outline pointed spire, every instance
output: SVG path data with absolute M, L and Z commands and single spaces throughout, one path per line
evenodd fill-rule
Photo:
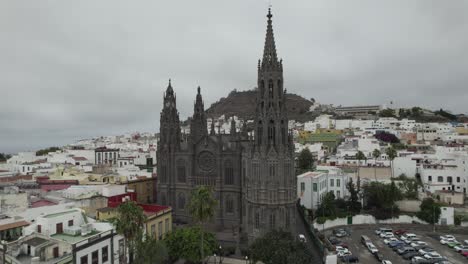
M 271 19 L 273 15 L 271 13 L 271 8 L 269 8 L 268 10 L 267 19 L 268 17 L 267 24 L 267 29 L 265 41 L 264 51 L 263 55 L 262 64 L 270 63 L 278 63 L 278 62 L 275 43 L 273 31 L 272 21 Z
M 215 122 L 213 118 L 212 117 L 211 122 L 210 135 L 215 135 L 215 124 L 214 124 Z
M 234 117 L 232 117 L 231 120 L 230 134 L 232 135 L 236 134 L 236 123 L 234 119 Z
M 168 86 L 166 90 L 166 95 L 173 95 L 174 92 L 171 84 L 171 79 L 169 79 Z

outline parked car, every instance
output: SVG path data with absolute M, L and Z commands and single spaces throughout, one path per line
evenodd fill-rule
M 340 246 L 345 248 L 349 248 L 348 244 L 344 242 L 339 242 L 341 243 L 336 244 L 336 246 Z
M 335 236 L 339 238 L 347 236 L 349 234 L 345 231 L 347 230 L 341 229 L 335 229 L 333 232 Z
M 458 245 L 453 248 L 458 252 L 464 251 L 468 250 L 468 245 Z
M 384 243 L 388 245 L 390 242 L 399 241 L 397 238 L 393 237 L 385 239 L 384 238 Z
M 404 245 L 406 244 L 402 241 L 392 241 L 394 242 L 390 242 L 388 245 L 389 247 L 394 248 L 400 245 Z
M 375 233 L 376 235 L 380 235 L 380 233 L 385 232 L 392 232 L 392 229 L 387 227 L 382 227 L 380 228 L 376 230 L 375 229 Z
M 462 244 L 457 241 L 455 241 L 453 242 L 447 243 L 447 247 L 448 246 L 451 248 L 455 248 L 453 247 L 459 246 Z
M 459 242 L 454 238 L 444 238 L 446 239 L 442 239 L 441 238 L 440 243 L 445 245 L 446 244 L 454 242 Z
M 435 251 L 434 249 L 429 247 L 425 247 L 425 248 L 419 250 L 418 252 L 422 255 L 424 255 L 428 253 L 435 252 Z
M 388 260 L 382 260 L 381 264 L 392 264 L 392 262 Z
M 433 261 L 429 260 L 426 259 L 422 257 L 416 256 L 411 259 L 411 263 L 414 264 L 433 264 Z
M 412 247 L 421 246 L 427 246 L 427 243 L 423 241 L 414 241 L 410 244 Z
M 366 245 L 369 251 L 373 254 L 377 253 L 378 251 L 378 250 L 375 246 L 375 245 L 371 243 L 367 243 L 367 245 Z
M 415 252 L 416 250 L 412 247 L 408 246 L 404 246 L 406 247 L 403 247 L 397 250 L 397 253 L 400 255 L 407 254 L 405 253 L 411 252 Z
M 464 257 L 468 257 L 468 251 L 465 251 L 461 253 Z
M 371 241 L 368 236 L 364 235 L 362 235 L 361 238 L 361 243 L 366 246 L 367 243 L 371 243 Z
M 415 251 L 411 252 L 408 252 L 402 255 L 402 256 L 405 260 L 409 260 L 416 256 L 419 256 L 419 253 Z
M 349 252 L 349 250 L 350 249 L 339 246 L 336 246 L 335 251 L 339 252 L 343 251 L 344 252 Z
M 393 233 L 396 235 L 400 236 L 406 233 L 408 231 L 401 229 L 397 230 Z
M 357 256 L 351 255 L 347 255 L 349 256 L 345 256 L 341 257 L 342 262 L 347 263 L 355 263 L 359 262 L 359 258 Z
M 384 256 L 380 253 L 378 252 L 373 255 L 378 259 L 376 260 L 380 261 L 384 260 Z
M 382 238 L 389 238 L 394 237 L 394 234 L 390 232 L 384 232 L 386 233 L 381 232 L 379 236 Z
M 413 238 L 417 237 L 416 234 L 411 233 L 407 233 L 401 236 L 400 237 L 401 240 L 404 240 L 409 238 Z
M 453 235 L 442 235 L 441 237 L 440 235 L 440 240 L 452 239 L 456 239 L 455 238 Z
M 423 257 L 427 259 L 435 259 L 442 258 L 442 257 L 439 253 L 435 252 L 432 252 L 425 254 Z
M 299 241 L 303 243 L 306 243 L 307 241 L 306 237 L 302 234 L 299 234 L 298 237 L 299 237 Z

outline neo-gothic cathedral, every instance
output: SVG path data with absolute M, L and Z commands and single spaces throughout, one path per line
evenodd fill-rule
M 288 127 L 288 120 L 286 110 L 282 60 L 278 60 L 272 25 L 272 15 L 269 10 L 267 17 L 267 26 L 263 57 L 258 63 L 258 70 L 256 109 L 253 136 L 249 136 L 245 123 L 240 131 L 236 131 L 235 124 L 232 120 L 230 134 L 221 133 L 214 128 L 213 121 L 209 131 L 200 87 L 198 87 L 193 116 L 190 121 L 190 134 L 186 135 L 181 134 L 179 115 L 176 106 L 176 96 L 170 81 L 164 96 L 164 104 L 160 118 L 160 139 L 157 151 L 158 180 L 157 185 L 157 203 L 172 206 L 175 221 L 191 222 L 191 218 L 187 207 L 192 189 L 202 185 L 211 186 L 218 201 L 218 207 L 210 227 L 219 231 L 238 228 L 251 239 L 257 237 L 264 232 L 273 229 L 289 230 L 294 233 L 295 219 L 296 183 L 294 170 L 294 145 Z

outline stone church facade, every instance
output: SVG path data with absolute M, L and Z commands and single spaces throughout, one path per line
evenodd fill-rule
M 157 151 L 158 180 L 157 185 L 157 203 L 173 207 L 174 218 L 178 221 L 187 222 L 191 221 L 187 206 L 193 189 L 201 185 L 207 185 L 213 189 L 218 205 L 211 227 L 217 231 L 239 228 L 250 240 L 271 229 L 284 229 L 294 233 L 295 219 L 296 183 L 294 170 L 294 145 L 288 127 L 288 119 L 286 114 L 285 97 L 286 92 L 283 87 L 283 66 L 277 55 L 272 24 L 272 13 L 268 11 L 267 29 L 263 57 L 258 63 L 258 71 L 256 107 L 254 130 L 249 136 L 245 123 L 240 131 L 236 131 L 235 124 L 232 120 L 230 134 L 222 133 L 214 127 L 213 122 L 209 131 L 200 86 L 198 89 L 194 106 L 194 113 L 190 121 L 190 135 L 181 134 L 179 115 L 176 105 L 176 96 L 170 81 L 164 96 L 164 103 L 160 119 L 160 139 Z

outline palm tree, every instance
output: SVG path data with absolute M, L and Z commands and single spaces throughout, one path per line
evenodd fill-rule
M 357 185 L 358 190 L 360 190 L 360 170 L 361 160 L 365 160 L 367 159 L 363 152 L 362 151 L 358 151 L 356 155 L 356 159 L 358 160 L 358 164 L 357 173 L 358 171 L 357 179 L 357 183 L 358 187 Z
M 386 154 L 390 160 L 391 162 L 391 177 L 393 180 L 393 161 L 396 157 L 397 156 L 397 152 L 392 146 L 386 149 Z
M 204 263 L 204 246 L 203 248 L 204 237 L 203 224 L 207 221 L 213 218 L 215 209 L 217 202 L 213 197 L 212 191 L 209 187 L 205 186 L 201 186 L 194 190 L 193 190 L 190 202 L 189 203 L 189 209 L 190 213 L 195 221 L 199 224 L 201 229 L 201 233 L 200 250 L 202 263 Z
M 111 219 L 112 224 L 113 223 L 118 234 L 122 235 L 124 238 L 124 258 L 123 263 L 128 263 L 127 256 L 127 249 L 130 254 L 129 263 L 133 263 L 133 254 L 135 246 L 137 241 L 142 238 L 142 232 L 146 217 L 143 212 L 143 209 L 136 204 L 135 202 L 131 201 L 127 201 L 119 205 L 118 210 L 118 217 Z
M 377 168 L 376 163 L 377 159 L 380 157 L 381 153 L 379 149 L 374 149 L 373 153 L 372 151 L 372 155 L 373 157 L 375 162 L 374 163 L 374 171 L 375 181 L 377 181 L 376 174 L 376 166 Z

